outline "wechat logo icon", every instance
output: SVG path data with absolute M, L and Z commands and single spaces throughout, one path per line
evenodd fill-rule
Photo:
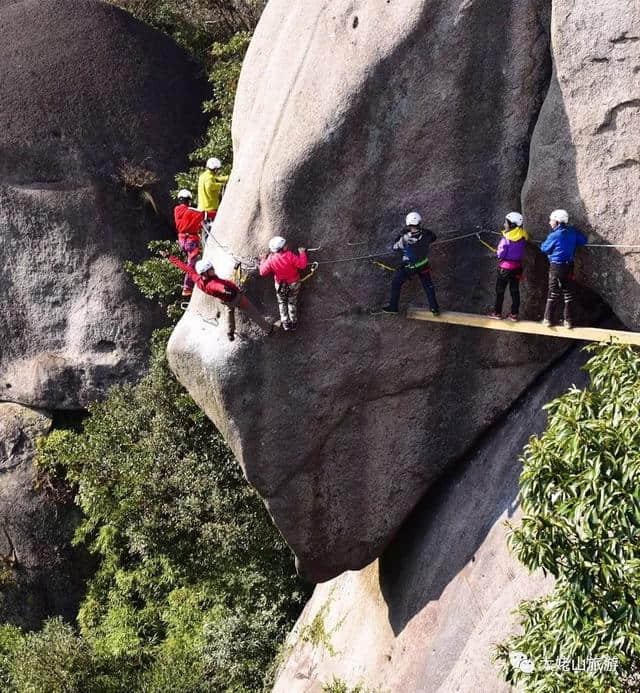
M 518 651 L 514 651 L 509 653 L 509 659 L 512 666 L 516 669 L 526 674 L 531 674 L 535 669 L 534 662 L 523 653 Z

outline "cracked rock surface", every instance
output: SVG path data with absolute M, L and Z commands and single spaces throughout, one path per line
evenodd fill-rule
M 625 249 L 593 248 L 578 257 L 576 264 L 579 279 L 601 294 L 626 325 L 636 329 L 640 323 L 640 237 L 637 232 L 640 215 L 640 5 L 632 0 L 615 0 L 606 3 L 590 0 L 578 4 L 565 0 L 554 0 L 551 25 L 554 72 L 550 88 L 532 138 L 530 167 L 523 193 L 524 215 L 533 226 L 542 229 L 552 208 L 566 207 L 595 244 L 636 245 Z
M 174 232 L 144 205 L 138 191 L 122 184 L 122 169 L 145 171 L 158 180 L 149 190 L 164 213 L 172 208 L 166 192 L 173 186 L 173 175 L 186 165 L 186 156 L 202 126 L 201 104 L 204 90 L 189 59 L 171 40 L 114 7 L 92 0 L 22 0 L 0 4 L 0 25 L 4 38 L 0 47 L 0 338 L 0 399 L 53 409 L 78 409 L 104 394 L 112 383 L 138 379 L 144 367 L 150 331 L 159 324 L 160 313 L 152 311 L 123 269 L 124 261 L 144 258 L 148 241 Z

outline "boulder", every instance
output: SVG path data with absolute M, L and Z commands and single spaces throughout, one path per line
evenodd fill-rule
M 141 260 L 149 240 L 173 233 L 166 220 L 171 208 L 168 196 L 174 174 L 186 165 L 186 155 L 203 128 L 201 104 L 206 89 L 187 55 L 169 39 L 117 8 L 92 0 L 25 0 L 0 4 L 0 25 L 4 38 L 0 51 L 0 358 L 0 394 L 3 399 L 51 409 L 78 409 L 104 394 L 111 383 L 137 379 L 144 367 L 150 331 L 160 322 L 160 312 L 151 310 L 123 269 L 124 260 Z M 145 182 L 163 216 L 158 216 L 143 202 L 138 186 Z
M 640 209 L 640 5 L 626 0 L 615 0 L 606 3 L 590 0 L 580 3 L 579 9 L 566 0 L 554 0 L 551 26 L 554 73 L 550 88 L 532 137 L 530 166 L 523 192 L 524 213 L 531 226 L 543 238 L 550 210 L 561 207 L 570 211 L 571 222 L 585 231 L 593 244 L 618 244 L 635 247 L 583 249 L 576 258 L 577 276 L 580 282 L 602 295 L 620 318 L 630 327 L 637 328 L 640 323 L 640 260 L 637 227 Z
M 317 587 L 284 648 L 286 655 L 275 680 L 274 693 L 318 693 L 335 678 L 355 688 L 360 683 L 368 690 L 435 693 L 476 692 L 508 693 L 511 689 L 491 660 L 495 646 L 518 627 L 513 611 L 521 600 L 537 598 L 553 588 L 553 581 L 539 572 L 532 574 L 508 552 L 504 521 L 517 524 L 522 514 L 517 499 L 521 466 L 517 460 L 530 435 L 544 430 L 546 416 L 541 407 L 573 385 L 583 386 L 586 374 L 579 369 L 586 355 L 577 349 L 550 370 L 480 442 L 475 450 L 427 494 L 380 559 L 362 571 L 348 573 Z
M 229 254 L 248 258 L 262 255 L 271 235 L 285 235 L 292 246 L 322 247 L 311 257 L 322 264 L 304 287 L 299 331 L 265 338 L 243 323 L 240 338 L 229 344 L 222 326 L 215 326 L 216 302 L 198 292 L 170 339 L 170 366 L 226 438 L 297 557 L 299 571 L 313 581 L 327 580 L 347 569 L 359 569 L 378 557 L 424 493 L 522 393 L 565 344 L 543 338 L 498 334 L 369 314 L 369 308 L 387 303 L 390 275 L 370 263 L 368 256 L 386 253 L 407 212 L 417 208 L 442 242 L 433 247 L 430 263 L 442 308 L 484 313 L 494 298 L 495 258 L 474 238 L 450 239 L 501 226 L 506 212 L 520 207 L 520 193 L 527 173 L 530 137 L 548 86 L 551 70 L 548 35 L 550 2 L 543 0 L 442 0 L 435 2 L 400 0 L 375 5 L 351 0 L 292 4 L 285 0 L 271 0 L 262 16 L 243 67 L 234 113 L 234 169 L 206 251 L 223 273 L 231 264 Z M 275 315 L 275 298 L 271 280 L 252 280 L 247 291 L 265 312 Z M 539 278 L 534 271 L 523 288 L 524 316 L 540 317 L 542 296 L 534 289 Z M 404 289 L 404 301 L 425 302 L 416 281 Z
M 82 549 L 71 548 L 71 540 L 81 517 L 80 511 L 73 505 L 70 495 L 60 488 L 46 488 L 46 482 L 36 489 L 38 476 L 33 461 L 37 437 L 48 433 L 53 422 L 46 411 L 30 409 L 14 403 L 0 403 L 0 584 L 2 595 L 0 602 L 0 623 L 10 622 L 27 629 L 38 629 L 45 618 L 57 615 L 73 620 L 84 592 L 85 581 L 93 570 L 94 562 Z

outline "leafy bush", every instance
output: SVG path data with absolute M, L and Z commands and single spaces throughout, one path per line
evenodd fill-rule
M 218 432 L 169 371 L 165 355 L 167 330 L 155 334 L 150 371 L 138 385 L 114 387 L 104 402 L 92 405 L 82 432 L 58 431 L 39 442 L 39 463 L 46 472 L 61 474 L 77 489 L 77 501 L 87 517 L 78 530 L 76 541 L 87 541 L 102 560 L 99 571 L 91 583 L 78 618 L 83 642 L 98 662 L 113 662 L 146 690 L 213 691 L 257 691 L 262 685 L 265 671 L 300 610 L 307 591 L 295 575 L 292 558 L 257 494 L 249 485 Z
M 180 269 L 167 261 L 166 256 L 170 254 L 180 256 L 182 251 L 176 241 L 160 240 L 162 241 L 152 241 L 147 245 L 152 257 L 140 263 L 125 262 L 125 270 L 130 273 L 135 284 L 145 297 L 158 303 L 167 310 L 168 316 L 175 322 L 182 314 L 181 304 L 183 300 L 181 296 L 183 273 Z
M 639 690 L 636 678 L 640 662 L 640 425 L 640 354 L 628 345 L 588 346 L 594 355 L 586 365 L 591 384 L 583 391 L 574 388 L 547 406 L 549 421 L 544 435 L 532 438 L 524 452 L 524 469 L 521 477 L 522 525 L 511 534 L 510 541 L 519 559 L 531 570 L 541 569 L 557 578 L 554 592 L 545 598 L 522 604 L 519 611 L 524 632 L 501 645 L 497 651 L 508 680 L 529 691 L 614 691 Z M 536 668 L 529 674 L 508 658 L 513 652 L 522 652 Z M 579 666 L 588 671 L 570 670 Z
M 113 4 L 129 12 L 142 21 L 151 25 L 170 36 L 203 63 L 206 63 L 207 52 L 214 41 L 226 41 L 238 32 L 251 32 L 255 26 L 267 0 L 187 0 L 179 3 L 172 0 L 108 0 Z
M 211 117 L 203 145 L 195 150 L 189 157 L 194 165 L 188 172 L 176 176 L 177 188 L 197 189 L 198 176 L 203 170 L 203 165 L 207 158 L 215 156 L 221 160 L 224 172 L 228 173 L 231 167 L 233 155 L 231 132 L 231 125 L 235 96 L 242 63 L 250 41 L 251 35 L 244 31 L 233 36 L 225 43 L 216 43 L 212 46 L 210 54 L 211 66 L 208 77 L 213 89 L 213 98 L 203 104 L 204 112 Z

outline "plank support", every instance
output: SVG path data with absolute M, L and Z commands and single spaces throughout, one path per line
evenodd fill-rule
M 634 332 L 588 327 L 576 327 L 571 329 L 560 326 L 546 327 L 541 322 L 525 321 L 512 322 L 505 319 L 499 320 L 480 315 L 447 311 L 442 312 L 439 316 L 434 316 L 429 310 L 410 305 L 407 311 L 407 318 L 417 320 L 481 328 L 516 333 L 532 334 L 541 336 L 572 339 L 586 341 L 608 342 L 613 341 L 640 346 L 640 332 Z

